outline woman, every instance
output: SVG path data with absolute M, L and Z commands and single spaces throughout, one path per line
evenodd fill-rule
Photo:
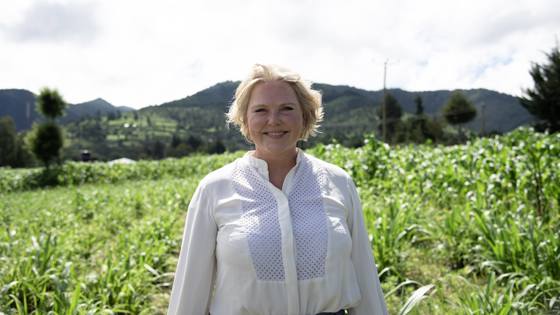
M 386 314 L 386 308 L 363 219 L 360 201 L 352 179 L 341 168 L 309 156 L 295 146 L 297 142 L 315 134 L 322 117 L 321 96 L 293 72 L 271 65 L 255 65 L 249 77 L 239 85 L 228 115 L 228 121 L 239 126 L 243 135 L 255 145 L 255 150 L 206 176 L 200 183 L 189 205 L 181 250 L 172 291 L 168 314 L 200 315 L 209 313 L 213 315 L 264 315 L 343 314 L 346 309 L 351 314 L 369 315 Z

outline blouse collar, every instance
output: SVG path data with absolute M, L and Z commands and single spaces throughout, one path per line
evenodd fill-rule
M 254 150 L 245 153 L 244 157 L 246 158 L 249 164 L 250 165 L 255 169 L 256 169 L 259 174 L 268 180 L 269 178 L 268 165 L 266 161 L 262 159 L 258 158 L 254 156 Z M 297 151 L 296 162 L 294 168 L 297 168 L 304 155 L 303 149 L 297 148 L 296 147 Z

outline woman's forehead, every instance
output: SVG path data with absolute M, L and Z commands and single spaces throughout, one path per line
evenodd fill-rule
M 282 81 L 278 80 L 276 81 L 267 81 L 256 84 L 251 93 L 251 96 L 249 102 L 249 106 L 262 105 L 285 104 L 299 104 L 298 99 L 296 94 L 294 90 L 289 83 Z

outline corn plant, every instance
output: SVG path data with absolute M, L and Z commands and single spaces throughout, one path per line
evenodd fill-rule
M 356 182 L 363 206 L 367 229 L 389 307 L 392 313 L 413 314 L 560 314 L 560 193 L 560 134 L 540 134 L 528 129 L 519 129 L 505 136 L 476 139 L 466 144 L 447 147 L 426 145 L 389 146 L 369 137 L 363 148 L 351 149 L 335 144 L 321 146 L 308 150 L 311 154 L 344 168 Z M 109 165 L 105 163 L 66 163 L 46 175 L 36 169 L 22 170 L 0 169 L 0 314 L 165 314 L 182 234 L 184 219 L 191 194 L 204 175 L 244 154 L 240 152 L 211 156 L 198 156 L 160 161 L 142 161 L 132 165 Z

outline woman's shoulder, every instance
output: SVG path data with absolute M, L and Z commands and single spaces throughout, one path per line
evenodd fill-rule
M 345 180 L 350 179 L 350 175 L 343 169 L 337 165 L 331 163 L 318 158 L 314 156 L 304 152 L 304 156 L 306 159 L 312 165 L 314 169 L 321 170 L 330 176 L 343 179 Z
M 239 158 L 217 169 L 212 171 L 205 176 L 203 178 L 200 182 L 200 185 L 204 187 L 219 187 L 230 183 L 232 178 L 232 174 L 236 164 L 239 162 Z

